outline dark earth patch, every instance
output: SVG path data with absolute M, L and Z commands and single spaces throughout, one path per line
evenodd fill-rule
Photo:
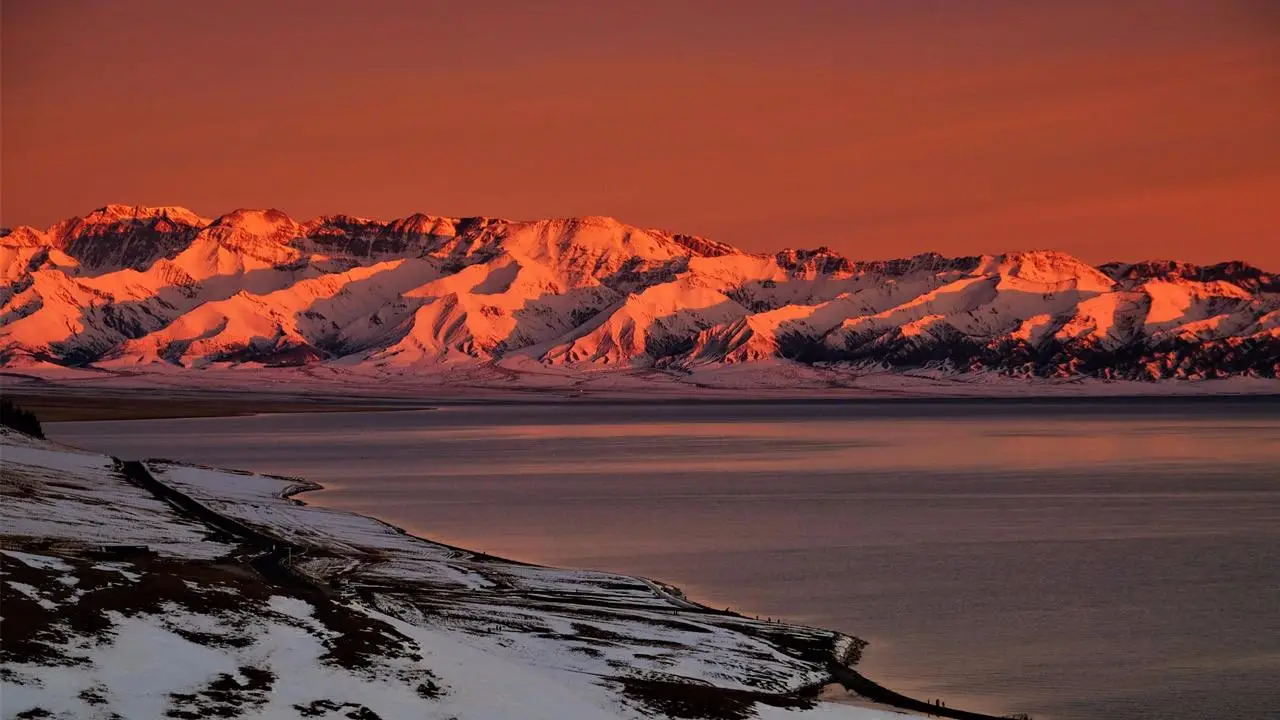
M 705 685 L 633 678 L 617 679 L 622 695 L 638 709 L 647 714 L 685 720 L 747 720 L 756 716 L 755 705 L 759 703 L 775 707 L 798 710 L 814 708 L 816 701 L 810 697 L 776 695 L 764 693 L 726 689 Z

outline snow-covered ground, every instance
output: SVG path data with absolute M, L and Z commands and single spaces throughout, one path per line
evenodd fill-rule
M 114 718 L 482 718 L 801 717 L 870 720 L 903 716 L 894 710 L 818 701 L 817 692 L 831 680 L 831 664 L 856 662 L 861 642 L 831 631 L 759 621 L 706 609 L 653 581 L 605 573 L 552 569 L 514 563 L 418 539 L 371 518 L 302 505 L 287 496 L 308 486 L 304 481 L 155 461 L 133 466 L 0 429 L 0 565 L 3 569 L 0 709 L 5 717 Z

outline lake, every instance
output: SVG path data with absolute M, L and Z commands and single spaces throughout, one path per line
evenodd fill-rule
M 423 536 L 519 560 L 644 575 L 672 582 L 708 605 L 841 630 L 871 641 L 860 670 L 901 692 L 990 713 L 1028 712 L 1038 720 L 1274 719 L 1280 698 L 1280 403 L 1274 400 L 1149 400 L 1065 402 L 982 401 L 689 404 L 458 405 L 428 411 L 299 414 L 207 419 L 52 423 L 46 429 L 55 440 L 128 458 L 157 457 L 301 476 L 327 485 L 304 501 L 374 515 Z

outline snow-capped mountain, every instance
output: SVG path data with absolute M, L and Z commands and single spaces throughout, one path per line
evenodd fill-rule
M 401 374 L 450 367 L 482 366 L 511 374 L 542 368 L 571 373 L 623 368 L 682 374 L 731 364 L 769 362 L 810 366 L 1036 377 L 1091 377 L 1140 380 L 1245 376 L 1275 378 L 1280 371 L 1280 277 L 1236 261 L 1207 267 L 1165 261 L 1092 266 L 1063 253 L 1041 251 L 957 258 L 928 254 L 894 261 L 856 262 L 823 248 L 756 255 L 704 238 L 633 227 L 604 217 L 527 221 L 416 215 L 388 222 L 337 215 L 301 222 L 277 210 L 239 210 L 211 220 L 181 208 L 109 206 L 42 231 L 19 226 L 0 239 L 0 365 L 55 365 L 122 369 L 315 364 Z

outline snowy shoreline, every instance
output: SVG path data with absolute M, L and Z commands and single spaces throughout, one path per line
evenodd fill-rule
M 752 620 L 671 597 L 674 590 L 628 576 L 523 565 L 423 540 L 370 517 L 309 506 L 291 497 L 317 486 L 306 481 L 158 461 L 122 462 L 3 431 L 4 530 L 0 542 L 6 592 L 3 690 L 6 714 L 38 710 L 52 717 L 86 717 L 115 712 L 127 717 L 215 714 L 250 717 L 327 716 L 347 711 L 385 718 L 414 714 L 445 717 L 812 717 L 869 720 L 900 716 L 894 711 L 817 702 L 819 692 L 834 678 L 833 666 L 856 660 L 862 642 L 833 631 Z M 119 675 L 136 654 L 184 659 L 185 670 Z M 515 682 L 517 693 L 494 693 L 491 687 Z M 548 702 L 530 704 L 530 692 Z
M 863 702 L 957 720 L 1002 720 L 1000 717 L 953 708 L 942 707 L 893 691 L 854 670 L 866 645 L 865 641 L 855 637 L 841 635 L 832 651 L 833 661 L 829 664 L 830 676 L 798 690 L 797 694 L 823 694 L 826 689 L 834 686 L 844 692 L 851 702 Z M 698 612 L 746 618 L 739 613 L 710 607 L 690 597 L 678 586 L 640 576 L 628 576 L 647 585 L 655 595 L 678 607 L 687 608 Z M 301 478 L 282 478 L 294 483 L 280 492 L 279 497 L 306 506 L 306 502 L 297 497 L 306 493 L 326 490 L 323 484 Z M 468 553 L 475 551 L 414 535 L 405 529 L 374 516 L 352 511 L 343 511 L 366 518 L 386 526 L 394 531 L 419 540 Z M 534 565 L 483 553 L 478 554 L 498 561 L 551 569 L 558 569 L 547 566 Z M 796 624 L 779 619 L 777 623 L 792 626 Z M 832 701 L 841 702 L 837 693 Z

